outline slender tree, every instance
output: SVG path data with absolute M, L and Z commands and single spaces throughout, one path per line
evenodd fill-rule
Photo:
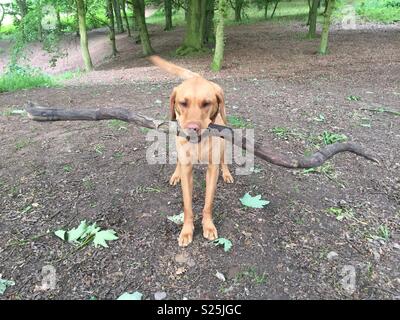
M 280 1 L 281 0 L 276 0 L 275 3 L 275 5 L 273 11 L 271 15 L 271 20 L 273 18 L 278 5 Z
M 123 33 L 124 31 L 123 23 L 122 20 L 120 4 L 119 0 L 112 0 L 113 2 L 113 6 L 114 12 L 117 28 L 117 33 Z
M 335 5 L 335 0 L 328 0 L 326 14 L 324 20 L 323 28 L 322 30 L 320 46 L 319 52 L 322 56 L 323 55 L 327 54 L 328 50 L 328 39 L 332 13 Z
M 309 26 L 308 37 L 311 39 L 316 37 L 316 27 L 317 21 L 318 7 L 320 0 L 313 0 L 312 3 L 309 13 L 309 17 L 308 20 Z
M 129 37 L 133 36 L 131 35 L 131 31 L 129 22 L 126 10 L 126 0 L 121 0 L 121 7 L 123 14 L 126 26 L 128 33 L 128 37 Z
M 165 21 L 165 26 L 164 30 L 167 31 L 172 30 L 172 0 L 164 0 Z
M 109 20 L 109 36 L 111 44 L 112 50 L 112 56 L 116 56 L 118 52 L 117 53 L 115 34 L 115 23 L 114 18 L 113 5 L 112 0 L 106 0 L 107 8 L 106 9 L 107 16 Z
M 90 72 L 93 68 L 93 66 L 88 46 L 88 41 L 86 25 L 86 18 L 85 5 L 84 0 L 76 0 L 78 19 L 79 26 L 80 42 L 83 60 L 84 60 L 85 70 Z
M 154 53 L 154 51 L 151 45 L 146 23 L 145 18 L 145 7 L 144 0 L 133 0 L 133 3 L 135 14 L 139 29 L 139 33 L 142 45 L 144 55 L 150 55 Z
M 205 31 L 204 38 L 204 42 L 207 43 L 214 43 L 215 39 L 214 32 L 214 11 L 215 1 L 213 0 L 207 0 L 206 11 L 205 24 L 204 33 Z
M 215 49 L 213 61 L 210 68 L 214 71 L 219 71 L 222 66 L 223 57 L 224 53 L 224 22 L 226 14 L 227 9 L 226 0 L 218 0 L 218 9 L 216 15 L 216 34 Z

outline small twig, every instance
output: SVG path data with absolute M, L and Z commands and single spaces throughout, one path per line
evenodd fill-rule
M 373 108 L 375 109 L 369 108 L 361 108 L 361 110 L 369 111 L 373 112 L 384 113 L 388 113 L 396 116 L 400 116 L 400 112 L 395 111 L 383 108 Z

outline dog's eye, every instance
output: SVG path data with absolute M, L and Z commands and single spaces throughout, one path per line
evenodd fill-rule
M 182 107 L 187 107 L 187 102 L 185 101 L 181 101 L 180 104 Z
M 205 108 L 209 107 L 211 103 L 209 102 L 204 102 L 201 107 L 204 108 Z

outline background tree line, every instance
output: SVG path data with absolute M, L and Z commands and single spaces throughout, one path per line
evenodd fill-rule
M 89 49 L 87 33 L 89 29 L 100 27 L 107 27 L 109 31 L 110 46 L 114 56 L 119 52 L 116 43 L 116 34 L 127 33 L 129 37 L 135 37 L 135 41 L 141 44 L 144 55 L 150 55 L 154 53 L 149 35 L 145 14 L 146 8 L 150 6 L 158 8 L 159 12 L 163 14 L 165 21 L 164 31 L 169 31 L 173 29 L 173 16 L 180 11 L 184 10 L 185 35 L 181 45 L 175 52 L 179 55 L 185 55 L 214 48 L 214 57 L 211 65 L 213 70 L 220 70 L 223 60 L 224 42 L 224 26 L 226 22 L 228 11 L 234 11 L 234 23 L 240 23 L 247 18 L 247 11 L 254 8 L 263 12 L 264 19 L 272 19 L 278 7 L 283 3 L 295 6 L 297 2 L 289 0 L 145 0 L 4 0 L 0 6 L 0 27 L 5 15 L 12 16 L 15 28 L 15 43 L 12 56 L 12 64 L 16 64 L 25 44 L 34 41 L 42 41 L 46 50 L 54 54 L 54 64 L 61 54 L 57 50 L 57 42 L 61 34 L 75 32 L 80 38 L 82 56 L 86 70 L 90 71 L 93 67 Z M 327 53 L 329 31 L 333 12 L 338 1 L 340 6 L 344 1 L 334 0 L 304 0 L 308 5 L 308 16 L 305 22 L 308 26 L 308 38 L 316 38 L 316 34 L 318 17 L 322 17 L 323 21 L 319 51 L 322 55 Z M 384 1 L 392 4 L 395 9 L 399 0 Z

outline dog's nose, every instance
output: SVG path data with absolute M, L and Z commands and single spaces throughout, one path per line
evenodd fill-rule
M 197 134 L 200 130 L 200 125 L 194 122 L 191 122 L 186 125 L 186 129 L 192 130 L 196 132 Z

